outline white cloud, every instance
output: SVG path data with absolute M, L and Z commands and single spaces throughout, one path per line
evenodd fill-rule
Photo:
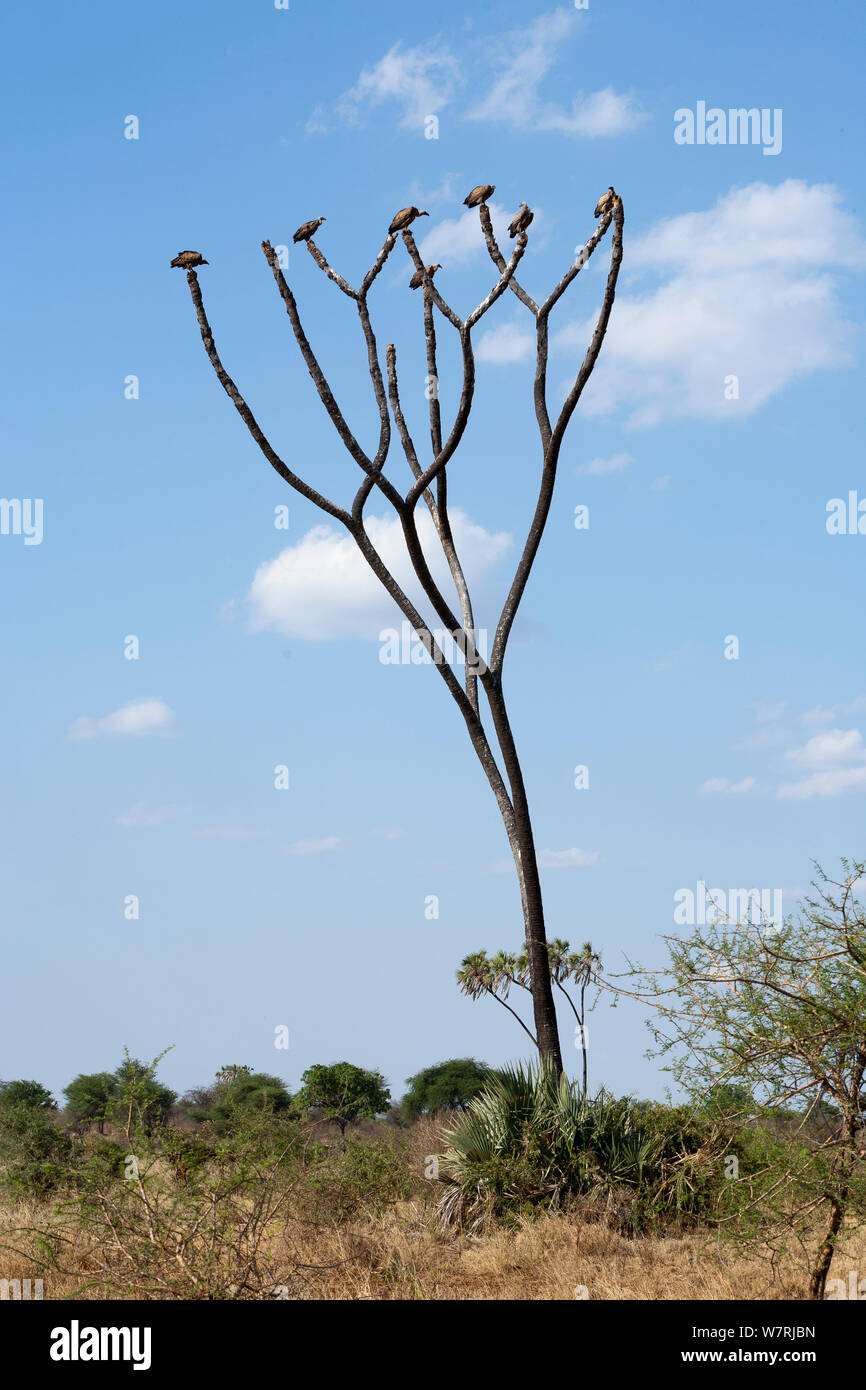
M 805 768 L 821 769 L 833 766 L 844 766 L 856 762 L 866 761 L 866 753 L 861 732 L 856 729 L 845 730 L 834 729 L 814 736 L 801 748 L 791 750 L 785 754 L 785 759 Z
M 536 345 L 535 336 L 519 324 L 507 322 L 485 332 L 480 339 L 476 351 L 476 361 L 490 363 L 494 365 L 506 365 L 526 361 L 533 356 Z
M 805 799 L 815 796 L 833 797 L 854 790 L 866 790 L 866 765 L 855 768 L 839 769 L 814 773 L 808 778 L 800 782 L 783 784 L 779 789 L 778 796 L 787 799 Z
M 325 524 L 313 527 L 298 542 L 258 568 L 248 594 L 253 630 L 271 629 L 302 640 L 319 641 L 351 637 L 378 639 L 381 629 L 401 623 L 401 612 L 371 571 L 350 536 Z M 511 537 L 505 532 L 492 533 L 473 523 L 458 507 L 450 511 L 453 533 L 470 585 L 479 583 L 499 564 L 511 545 Z M 397 518 L 367 517 L 366 530 L 377 551 L 414 601 L 427 607 L 411 569 L 401 526 Z M 450 592 L 450 575 L 428 512 L 416 511 L 420 541 L 436 582 L 446 597 Z
M 449 268 L 465 263 L 483 254 L 487 256 L 486 244 L 476 209 L 469 209 L 454 219 L 444 219 L 434 225 L 419 244 L 419 253 L 426 264 L 438 262 Z M 508 227 L 514 213 L 495 203 L 489 203 L 489 208 L 495 236 L 500 246 L 508 242 Z M 491 266 L 492 275 L 498 275 L 495 269 Z M 540 219 L 536 210 L 535 223 Z
M 777 793 L 782 799 L 805 799 L 815 796 L 836 796 L 852 790 L 866 789 L 866 749 L 861 732 L 855 729 L 846 730 L 834 729 L 813 736 L 803 747 L 789 750 L 784 759 L 811 774 L 800 781 L 782 784 Z
M 339 837 L 327 837 L 320 839 L 309 839 L 297 841 L 286 847 L 284 852 L 289 855 L 302 857 L 332 852 L 338 849 L 343 842 Z
M 438 39 L 410 47 L 396 42 L 376 63 L 362 69 L 355 84 L 340 96 L 334 106 L 334 116 L 345 124 L 360 125 L 369 111 L 391 103 L 399 109 L 399 125 L 417 129 L 427 116 L 434 115 L 451 102 L 467 81 L 475 91 L 486 89 L 486 94 L 463 115 L 467 119 L 534 132 L 556 132 L 572 137 L 590 139 L 627 134 L 647 119 L 633 93 L 618 93 L 609 85 L 597 91 L 575 93 L 567 105 L 543 100 L 541 93 L 549 73 L 564 56 L 566 42 L 577 33 L 578 17 L 573 8 L 562 7 L 537 17 L 528 27 L 510 32 L 502 41 L 485 37 L 471 48 L 461 41 L 460 56 Z M 305 126 L 308 134 L 328 131 L 329 110 L 322 102 L 312 112 Z M 490 83 L 490 52 L 494 52 L 496 75 Z
M 616 93 L 610 86 L 588 95 L 579 92 L 572 100 L 570 109 L 541 99 L 539 92 L 543 80 L 562 56 L 564 43 L 575 34 L 578 16 L 574 11 L 560 8 L 539 17 L 526 28 L 509 34 L 505 43 L 506 52 L 500 62 L 501 70 L 486 95 L 469 113 L 471 119 L 512 126 L 531 131 L 557 132 L 588 138 L 624 134 L 646 119 L 633 95 Z
M 866 712 L 866 697 L 862 696 L 849 701 L 826 707 L 817 706 L 804 713 L 801 717 L 801 721 L 806 724 L 819 724 L 830 723 L 842 716 L 851 716 Z
M 775 702 L 763 700 L 749 702 L 748 707 L 753 710 L 755 721 L 762 724 L 775 723 L 784 718 L 787 710 L 787 701 L 781 701 Z
M 362 70 L 355 85 L 341 96 L 336 105 L 337 116 L 352 124 L 360 123 L 365 109 L 393 102 L 401 107 L 400 126 L 416 127 L 422 124 L 426 116 L 435 114 L 451 100 L 461 79 L 459 62 L 449 50 L 435 44 L 405 48 L 398 42 L 373 66 Z M 322 129 L 322 108 L 317 108 L 308 124 L 315 129 Z
M 649 426 L 674 418 L 734 419 L 750 413 L 789 385 L 816 371 L 846 366 L 851 362 L 857 329 L 844 315 L 839 272 L 860 270 L 866 263 L 866 247 L 854 218 L 841 208 L 841 194 L 833 187 L 790 179 L 775 187 L 762 182 L 731 190 L 708 210 L 665 218 L 628 246 L 628 269 L 656 281 L 641 290 L 618 294 L 603 352 L 582 401 L 591 416 L 627 410 L 631 426 Z M 554 349 L 582 359 L 594 326 L 594 318 L 565 325 L 553 338 Z M 725 399 L 725 380 L 737 376 L 739 398 Z
M 633 456 L 628 453 L 619 453 L 606 458 L 597 456 L 576 469 L 578 475 L 601 476 L 624 471 L 627 466 L 634 461 Z
M 699 789 L 700 794 L 722 794 L 732 796 L 748 794 L 755 785 L 755 777 L 747 777 L 734 784 L 725 778 L 711 778 L 705 781 Z
M 113 735 L 147 735 L 165 732 L 174 726 L 176 719 L 174 711 L 161 699 L 146 698 L 133 701 L 106 716 L 95 718 L 80 716 L 70 729 L 70 739 L 84 740 Z
M 584 867 L 593 867 L 598 861 L 600 855 L 597 851 L 589 852 L 575 847 L 559 851 L 547 849 L 541 850 L 538 856 L 539 868 L 560 869 Z
M 242 843 L 265 837 L 271 832 L 241 825 L 230 825 L 223 827 L 206 827 L 194 832 L 194 838 L 214 840 L 219 842 Z
M 563 851 L 541 850 L 538 854 L 539 867 L 545 869 L 562 869 L 592 867 L 599 861 L 599 852 L 571 848 Z M 487 862 L 484 871 L 491 874 L 502 875 L 515 872 L 514 860 L 509 858 Z
M 117 823 L 124 828 L 150 828 L 160 826 L 178 817 L 188 813 L 190 808 L 171 805 L 163 807 L 156 807 L 148 810 L 146 802 L 137 802 L 125 812 L 118 816 Z

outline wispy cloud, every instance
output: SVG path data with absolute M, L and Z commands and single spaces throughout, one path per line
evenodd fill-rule
M 242 825 L 229 825 L 225 826 L 206 827 L 193 832 L 194 838 L 204 839 L 230 843 L 243 843 L 266 837 L 270 834 L 270 831 Z
M 285 847 L 284 853 L 291 856 L 300 857 L 330 853 L 335 851 L 344 843 L 340 837 L 326 837 L 319 839 L 306 839 L 297 841 Z
M 476 360 L 499 366 L 527 361 L 534 353 L 536 344 L 534 335 L 525 329 L 520 324 L 507 322 L 485 332 L 479 341 L 476 351 Z
M 570 848 L 563 850 L 542 849 L 538 854 L 539 867 L 547 869 L 565 869 L 594 867 L 600 858 L 598 851 L 588 851 L 577 848 Z M 487 873 L 502 875 L 515 872 L 514 859 L 500 859 L 489 862 L 484 868 Z
M 307 134 L 325 134 L 333 121 L 351 125 L 363 125 L 371 111 L 384 107 L 396 108 L 400 127 L 415 129 L 453 103 L 464 88 L 485 93 L 460 114 L 466 119 L 529 132 L 558 133 L 572 138 L 593 139 L 628 134 L 648 119 L 633 92 L 618 93 L 611 85 L 595 91 L 576 91 L 566 104 L 545 100 L 542 87 L 556 65 L 564 61 L 568 45 L 580 31 L 579 15 L 572 9 L 561 7 L 537 17 L 530 25 L 510 32 L 501 40 L 485 36 L 470 46 L 461 41 L 459 55 L 440 37 L 409 47 L 398 41 L 379 60 L 363 68 L 354 84 L 332 104 L 319 103 L 306 122 Z
M 576 847 L 563 850 L 556 850 L 544 849 L 539 852 L 538 858 L 539 868 L 556 869 L 580 868 L 593 866 L 599 861 L 599 851 L 587 851 Z
M 801 723 L 812 725 L 832 723 L 840 718 L 854 716 L 866 712 L 866 696 L 860 696 L 852 700 L 825 707 L 819 706 L 814 707 L 804 713 L 801 717 Z
M 730 796 L 746 795 L 754 788 L 757 780 L 753 777 L 746 777 L 737 782 L 731 782 L 725 778 L 711 778 L 705 781 L 699 788 L 699 793 L 703 795 L 718 794 Z
M 449 267 L 467 263 L 487 252 L 476 209 L 470 209 L 455 218 L 437 221 L 419 244 L 419 251 L 425 263 L 435 262 L 441 259 L 441 263 Z M 514 214 L 498 204 L 490 202 L 489 207 L 495 235 L 500 244 L 508 241 L 508 225 Z
M 633 94 L 617 94 L 611 86 L 588 94 L 576 93 L 569 107 L 543 100 L 540 94 L 542 83 L 563 55 L 564 45 L 578 33 L 579 17 L 575 11 L 560 8 L 536 18 L 528 27 L 514 31 L 506 38 L 498 65 L 499 72 L 486 94 L 469 112 L 470 119 L 514 127 L 527 131 L 558 132 L 575 137 L 593 138 L 625 134 L 640 125 L 645 118 Z
M 70 728 L 69 737 L 76 740 L 88 740 L 106 736 L 142 736 L 169 732 L 176 724 L 176 713 L 161 699 L 147 698 L 133 701 L 106 716 L 95 718 L 80 716 Z
M 608 457 L 596 457 L 578 467 L 576 471 L 578 475 L 603 476 L 624 471 L 628 465 L 634 461 L 633 456 L 628 453 L 618 453 Z
M 369 110 L 393 102 L 400 111 L 399 124 L 404 127 L 418 127 L 427 116 L 436 114 L 451 101 L 462 80 L 459 60 L 445 47 L 436 41 L 407 48 L 399 42 L 393 45 L 384 56 L 371 66 L 362 70 L 355 84 L 338 99 L 334 110 L 338 118 L 351 124 L 361 124 Z M 320 131 L 326 126 L 323 111 L 319 106 L 308 124 L 308 131 Z
M 147 803 L 140 801 L 118 816 L 117 823 L 124 828 L 151 828 L 160 826 L 188 813 L 191 808 L 170 805 L 148 809 Z

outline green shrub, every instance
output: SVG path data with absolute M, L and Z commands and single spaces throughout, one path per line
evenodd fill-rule
M 467 1111 L 447 1133 L 440 1177 L 449 1187 L 439 1205 L 440 1222 L 479 1225 L 492 1218 L 509 1219 L 542 1207 L 555 1210 L 571 1198 L 611 1199 L 631 1212 L 626 1228 L 641 1228 L 659 1221 L 681 1220 L 710 1211 L 719 1196 L 724 1177 L 723 1160 L 729 1149 L 720 1126 L 695 1118 L 690 1111 L 615 1098 L 604 1091 L 585 1098 L 576 1085 L 549 1068 L 536 1064 L 505 1069 L 489 1078 L 482 1093 L 470 1102 Z
M 56 1103 L 50 1092 L 36 1080 L 17 1080 L 9 1082 L 0 1082 L 0 1108 L 23 1106 L 44 1111 L 56 1110 Z
M 0 1181 L 11 1198 L 43 1197 L 53 1191 L 68 1179 L 73 1152 L 72 1142 L 45 1110 L 25 1104 L 0 1106 Z
M 243 1129 L 247 1118 L 253 1112 L 270 1115 L 290 1110 L 293 1098 L 281 1078 L 264 1073 L 255 1073 L 246 1067 L 222 1068 L 213 1087 L 203 1093 L 204 1103 L 194 1104 L 188 1110 L 190 1117 L 200 1123 L 206 1123 L 213 1134 L 224 1135 Z
M 309 1212 L 325 1213 L 329 1222 L 342 1222 L 352 1218 L 360 1211 L 379 1212 L 411 1194 L 413 1178 L 405 1150 L 381 1140 L 366 1141 L 353 1136 L 338 1146 L 315 1142 L 305 1149 L 305 1162 L 296 1193 L 297 1200 Z

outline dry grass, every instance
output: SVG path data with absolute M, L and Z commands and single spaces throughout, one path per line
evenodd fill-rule
M 284 1283 L 288 1298 L 305 1300 L 573 1300 L 578 1297 L 613 1300 L 803 1299 L 805 1282 L 803 1257 L 781 1261 L 774 1273 L 767 1259 L 748 1259 L 696 1232 L 677 1238 L 626 1238 L 598 1223 L 563 1214 L 549 1215 L 480 1237 L 438 1231 L 432 1223 L 432 1204 L 407 1200 L 380 1216 L 362 1214 L 349 1225 L 338 1228 L 289 1216 L 268 1239 L 267 1264 Z M 52 1225 L 51 1208 L 21 1204 L 0 1214 L 3 1278 L 34 1278 L 39 1272 L 20 1228 Z M 80 1277 L 44 1273 L 45 1298 L 81 1297 L 99 1299 L 98 1291 L 82 1289 L 91 1265 L 86 1238 L 77 1245 L 75 1263 Z M 847 1278 L 849 1268 L 866 1269 L 866 1242 L 862 1235 L 837 1257 L 831 1275 Z M 22 1253 L 15 1256 L 7 1247 L 14 1244 Z
M 301 1300 L 575 1300 L 700 1300 L 803 1299 L 807 1283 L 805 1256 L 793 1248 L 781 1259 L 751 1257 L 697 1230 L 677 1236 L 627 1238 L 590 1210 L 547 1214 L 477 1236 L 438 1228 L 433 1215 L 441 1187 L 422 1178 L 428 1157 L 441 1151 L 441 1125 L 421 1119 L 406 1133 L 375 1125 L 375 1137 L 401 1146 L 413 1176 L 413 1196 L 376 1211 L 366 1205 L 338 1225 L 330 1197 L 301 1181 L 273 1218 L 266 1219 L 256 1258 L 256 1278 L 236 1292 L 230 1245 L 221 1288 L 189 1292 L 173 1259 L 174 1225 L 167 1226 L 169 1237 L 150 1297 L 165 1298 L 213 1297 L 272 1298 L 279 1283 L 285 1297 Z M 77 1227 L 69 1209 L 51 1202 L 22 1202 L 0 1208 L 0 1279 L 43 1278 L 45 1298 L 81 1297 L 87 1299 L 140 1297 L 118 1246 L 89 1226 Z M 846 1279 L 851 1268 L 866 1272 L 866 1230 L 860 1229 L 837 1255 L 830 1276 Z M 44 1267 L 45 1231 L 53 1232 L 65 1273 Z M 236 1209 L 230 1219 L 241 1224 L 249 1207 Z M 161 1174 L 167 1188 L 173 1186 L 168 1168 Z

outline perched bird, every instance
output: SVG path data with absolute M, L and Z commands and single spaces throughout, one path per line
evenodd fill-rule
M 472 189 L 468 196 L 464 200 L 464 205 L 473 208 L 487 202 L 495 191 L 495 186 L 491 185 L 478 185 Z
M 525 202 L 521 202 L 521 211 L 516 214 L 509 226 L 509 234 L 512 239 L 516 237 L 527 229 L 533 219 L 534 214 Z
M 293 237 L 293 242 L 297 243 L 310 240 L 321 225 L 327 219 L 321 216 L 306 222 L 298 228 Z
M 201 253 L 190 250 L 184 250 L 177 255 L 170 263 L 171 267 L 182 268 L 188 270 L 198 266 L 210 264 L 207 260 L 202 257 Z
M 429 212 L 421 211 L 415 206 L 409 206 L 398 211 L 395 215 L 389 227 L 389 233 L 393 233 L 409 226 L 417 217 L 424 216 L 429 216 Z
M 612 207 L 616 197 L 615 191 L 613 186 L 609 186 L 609 190 L 600 197 L 594 211 L 594 215 L 597 219 L 607 213 Z
M 423 284 L 423 273 L 419 268 L 413 275 L 410 281 L 410 288 L 416 290 Z M 438 264 L 429 265 L 425 267 L 427 276 L 431 278 L 442 265 Z

